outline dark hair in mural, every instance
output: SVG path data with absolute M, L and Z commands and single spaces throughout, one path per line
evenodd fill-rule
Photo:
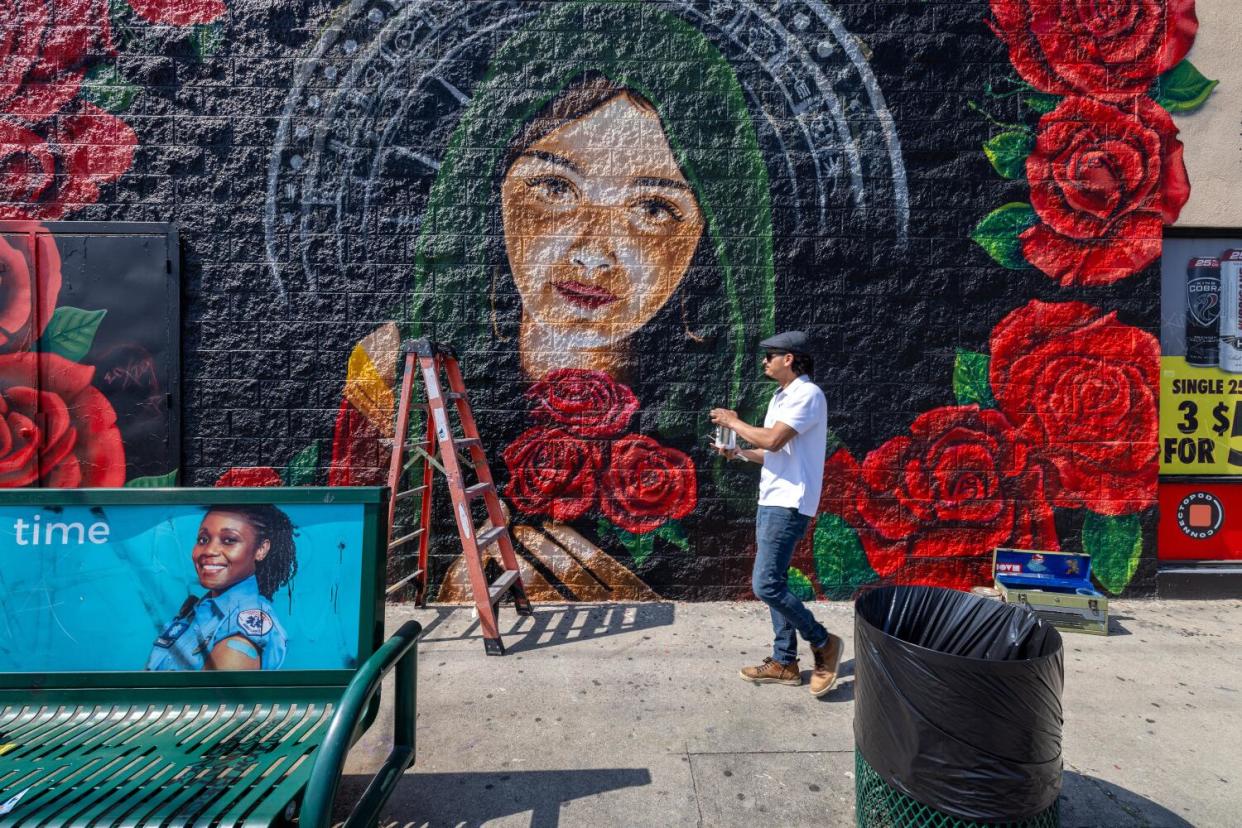
M 614 82 L 598 71 L 588 71 L 576 78 L 527 122 L 510 143 L 500 168 L 502 173 L 510 168 L 520 153 L 556 130 L 594 111 L 618 96 L 624 96 L 643 111 L 658 112 L 653 104 L 634 90 Z
M 270 600 L 277 589 L 291 581 L 297 571 L 296 548 L 294 537 L 295 528 L 286 513 L 276 506 L 265 504 L 254 504 L 240 505 L 226 504 L 209 507 L 206 513 L 225 512 L 240 515 L 255 529 L 259 543 L 266 541 L 270 543 L 269 551 L 263 559 L 256 561 L 255 574 L 260 594 Z

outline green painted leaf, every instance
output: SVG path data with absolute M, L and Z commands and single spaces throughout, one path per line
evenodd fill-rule
M 817 577 L 825 595 L 834 600 L 849 599 L 859 587 L 878 580 L 879 576 L 870 566 L 857 533 L 844 519 L 834 514 L 825 513 L 818 516 L 813 539 L 813 550 Z
M 73 307 L 63 306 L 56 309 L 37 345 L 37 350 L 56 354 L 77 363 L 89 352 L 99 326 L 106 314 L 106 310 L 88 311 Z
M 634 540 L 627 548 L 635 564 L 640 565 L 654 553 L 655 534 L 649 533 L 638 535 L 632 535 Z
M 1028 131 L 1011 130 L 996 135 L 983 144 L 984 152 L 994 168 L 1002 177 L 1009 179 L 1017 179 L 1025 177 L 1025 162 L 1034 146 L 1034 136 Z
M 1139 518 L 1136 514 L 1114 517 L 1087 512 L 1082 531 L 1083 550 L 1091 555 L 1092 570 L 1096 579 L 1105 590 L 1114 595 L 1120 594 L 1128 584 L 1136 571 L 1141 558 L 1142 548 L 1142 537 Z
M 1198 108 L 1205 102 L 1220 81 L 1207 79 L 1189 60 L 1184 60 L 1157 78 L 1151 90 L 1152 97 L 1169 112 L 1187 112 Z
M 636 534 L 617 526 L 609 521 L 601 518 L 597 523 L 599 533 L 603 536 L 611 534 L 617 538 L 631 557 L 635 565 L 640 565 L 653 554 L 656 535 L 656 531 L 640 534 Z
M 113 43 L 123 52 L 128 51 L 133 45 L 136 39 L 135 28 L 135 16 L 128 0 L 109 0 L 109 20 Z
M 1053 111 L 1061 101 L 1060 96 L 1038 93 L 1025 97 L 1023 100 L 1028 107 L 1041 115 Z
M 788 586 L 791 592 L 799 599 L 803 601 L 812 601 L 815 597 L 815 592 L 813 584 L 807 576 L 800 570 L 796 567 L 791 566 L 788 570 Z
M 977 404 L 983 408 L 996 408 L 996 403 L 991 392 L 989 374 L 990 357 L 986 354 L 959 349 L 956 353 L 952 382 L 955 395 L 959 405 Z
M 191 43 L 196 54 L 201 62 L 212 56 L 223 43 L 224 35 L 222 26 L 218 24 L 194 25 L 191 36 Z
M 311 445 L 304 449 L 290 461 L 284 476 L 287 486 L 301 486 L 314 485 L 317 479 L 319 460 L 319 441 L 314 441 Z
M 689 551 L 690 546 L 688 536 L 679 521 L 668 521 L 657 528 L 654 532 L 655 537 L 663 539 L 669 542 L 683 551 Z
M 132 105 L 138 93 L 138 87 L 126 82 L 114 65 L 100 64 L 87 73 L 81 88 L 83 97 L 97 106 L 113 114 L 122 113 Z
M 132 479 L 124 484 L 124 488 L 162 488 L 175 487 L 178 471 L 178 469 L 175 469 L 164 475 L 140 477 Z
M 1009 269 L 1024 269 L 1030 267 L 1022 255 L 1019 235 L 1036 223 L 1036 214 L 1029 203 L 1013 202 L 996 209 L 982 219 L 971 234 L 971 238 L 983 248 L 996 262 Z

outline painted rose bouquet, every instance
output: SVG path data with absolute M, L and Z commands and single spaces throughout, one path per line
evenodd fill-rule
M 1065 286 L 1110 284 L 1133 275 L 1160 257 L 1163 225 L 1175 222 L 1190 193 L 1178 130 L 1169 114 L 1198 109 L 1216 86 L 1185 59 L 1198 27 L 1193 0 L 1119 0 L 1105 4 L 1086 4 L 1070 0 L 991 0 L 992 29 L 1007 47 L 1016 75 L 1011 92 L 991 93 L 995 98 L 1021 95 L 1027 111 L 1039 116 L 1036 124 L 997 124 L 1003 128 L 982 147 L 996 172 L 1006 179 L 1026 179 L 1031 200 L 1006 204 L 982 218 L 971 237 L 999 263 L 1009 269 L 1036 268 Z
M 1093 556 L 1093 570 L 1104 588 L 1119 593 L 1134 575 L 1142 545 L 1138 513 L 1154 505 L 1157 473 L 1157 402 L 1159 347 L 1155 337 L 1083 302 L 1051 303 L 1032 301 L 1003 318 L 992 331 L 989 354 L 959 351 L 952 381 L 958 405 L 937 408 L 917 416 L 908 434 L 892 438 L 858 461 L 842 447 L 829 456 L 811 557 L 823 590 L 848 595 L 857 586 L 877 580 L 967 588 L 990 581 L 991 551 L 996 547 L 1060 549 L 1054 514 L 1057 509 L 1082 511 L 1082 548 Z
M 696 468 L 689 455 L 642 434 L 626 433 L 640 403 L 631 389 L 600 370 L 560 369 L 533 384 L 525 395 L 532 403 L 531 426 L 506 447 L 501 455 L 511 477 L 504 491 L 519 512 L 530 515 L 548 515 L 555 521 L 570 522 L 596 511 L 600 516 L 599 525 L 621 539 L 639 564 L 652 550 L 655 535 L 662 535 L 685 547 L 685 537 L 675 522 L 689 514 L 697 503 Z
M 114 409 L 106 397 L 94 385 L 95 367 L 83 363 L 105 313 L 57 305 L 62 285 L 61 260 L 54 240 L 34 221 L 17 231 L 0 237 L 0 488 L 49 487 L 60 488 L 118 486 L 126 483 L 125 453 Z

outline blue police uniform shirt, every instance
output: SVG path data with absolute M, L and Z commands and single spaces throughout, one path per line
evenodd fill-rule
M 241 636 L 250 642 L 258 652 L 262 671 L 279 669 L 285 659 L 287 635 L 274 615 L 270 602 L 259 593 L 256 576 L 249 576 L 215 597 L 205 595 L 183 610 L 164 630 L 156 640 L 145 668 L 152 671 L 201 670 L 207 657 L 218 643 L 232 636 Z

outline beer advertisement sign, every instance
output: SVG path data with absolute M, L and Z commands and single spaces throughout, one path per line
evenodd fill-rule
M 1160 431 L 1160 472 L 1165 475 L 1236 475 L 1242 481 L 1242 237 L 1215 237 L 1165 239 L 1162 264 Z

